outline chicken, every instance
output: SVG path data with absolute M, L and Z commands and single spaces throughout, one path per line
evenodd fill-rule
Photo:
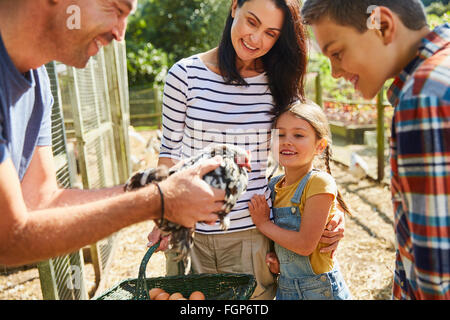
M 354 176 L 359 180 L 367 176 L 368 172 L 368 165 L 359 155 L 352 151 L 351 156 L 350 167 L 350 171 L 352 174 Z
M 220 166 L 214 170 L 204 175 L 203 178 L 208 184 L 215 188 L 225 190 L 225 196 L 223 209 L 216 213 L 219 217 L 222 230 L 227 230 L 231 221 L 227 215 L 232 209 L 240 196 L 246 191 L 248 182 L 248 175 L 247 171 L 251 171 L 250 160 L 250 153 L 236 146 L 230 145 L 217 145 L 202 150 L 197 155 L 185 160 L 168 170 L 164 167 L 150 168 L 146 170 L 138 172 L 131 177 L 125 185 L 125 191 L 131 191 L 142 187 L 150 183 L 161 181 L 172 174 L 193 166 L 197 164 L 203 159 L 212 158 L 217 155 L 222 156 L 223 160 Z M 194 228 L 187 228 L 172 222 L 165 219 L 158 219 L 154 221 L 159 227 L 163 236 L 170 235 L 170 247 L 179 254 L 174 261 L 184 260 L 186 275 L 190 269 L 190 262 L 189 251 L 193 244 L 193 240 Z

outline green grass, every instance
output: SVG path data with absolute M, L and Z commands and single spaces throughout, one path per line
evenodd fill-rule
M 155 130 L 159 129 L 159 126 L 157 125 L 153 125 L 149 126 L 137 126 L 133 128 L 137 131 L 148 131 Z

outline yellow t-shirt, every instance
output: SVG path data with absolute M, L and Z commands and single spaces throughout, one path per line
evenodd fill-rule
M 326 172 L 320 171 L 312 174 L 312 175 L 306 185 L 300 200 L 299 206 L 300 214 L 302 217 L 306 200 L 310 197 L 317 194 L 325 193 L 334 195 L 334 199 L 337 197 L 337 187 L 334 178 Z M 319 243 L 317 247 L 309 257 L 314 273 L 319 274 L 333 270 L 333 260 L 330 252 L 326 253 L 320 253 L 320 249 L 328 245 L 326 244 Z M 276 196 L 273 207 L 277 208 L 294 206 L 298 204 L 290 202 L 300 182 L 304 178 L 302 177 L 294 184 L 284 187 L 280 187 L 286 177 L 283 177 L 275 186 Z M 326 222 L 331 220 L 336 211 L 336 206 L 334 200 Z

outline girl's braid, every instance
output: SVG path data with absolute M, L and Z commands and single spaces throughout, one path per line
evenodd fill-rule
M 325 154 L 324 158 L 326 169 L 328 174 L 333 175 L 331 174 L 330 161 L 332 153 L 331 148 L 329 144 L 327 144 L 327 146 L 325 150 Z M 339 190 L 337 192 L 337 200 L 340 206 L 341 206 L 345 213 L 349 214 L 351 217 L 351 213 L 341 194 Z

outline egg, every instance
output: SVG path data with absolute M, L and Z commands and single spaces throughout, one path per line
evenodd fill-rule
M 155 300 L 168 300 L 170 295 L 168 294 L 170 293 L 164 292 L 161 293 L 157 296 L 156 296 Z
M 149 293 L 150 299 L 153 300 L 161 293 L 166 292 L 163 289 L 159 288 L 154 288 L 149 291 Z
M 169 300 L 178 300 L 182 298 L 184 298 L 182 294 L 178 292 L 171 294 L 169 298 Z
M 202 292 L 198 291 L 193 291 L 195 292 L 192 292 L 189 298 L 189 300 L 205 300 L 205 296 Z

